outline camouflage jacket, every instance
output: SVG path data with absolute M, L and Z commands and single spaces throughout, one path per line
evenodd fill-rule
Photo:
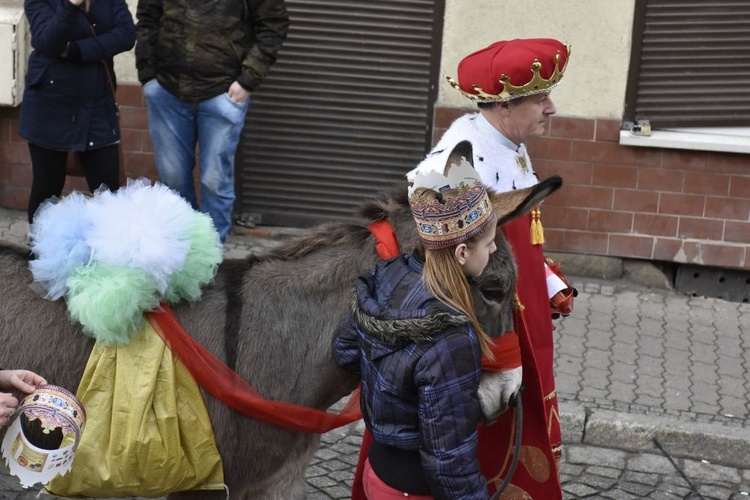
M 237 80 L 247 90 L 254 91 L 265 78 L 269 68 L 276 60 L 277 54 L 287 34 L 289 19 L 284 0 L 139 0 L 136 13 L 137 23 L 136 65 L 141 84 L 157 77 L 161 85 L 181 100 L 200 101 L 226 92 L 233 81 Z

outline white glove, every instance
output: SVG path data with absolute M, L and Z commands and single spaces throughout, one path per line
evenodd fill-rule
M 511 398 L 519 391 L 522 383 L 522 367 L 509 370 L 496 372 L 482 371 L 478 394 L 481 409 L 487 422 L 492 422 L 508 409 Z

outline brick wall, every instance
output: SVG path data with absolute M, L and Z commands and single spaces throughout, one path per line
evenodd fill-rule
M 6 107 L 0 106 L 0 207 L 21 210 L 26 210 L 32 177 L 27 143 L 17 134 L 18 124 L 19 108 Z M 153 179 L 157 179 L 153 159 L 153 152 L 148 133 L 146 110 L 140 85 L 120 85 L 117 92 L 121 113 L 122 142 L 125 172 L 128 177 L 138 177 L 143 176 Z M 84 192 L 88 190 L 84 178 L 68 177 L 64 194 L 75 188 Z
M 734 268 L 750 268 L 750 155 L 624 146 L 618 144 L 620 121 L 614 120 L 556 117 L 552 119 L 544 136 L 531 141 L 528 146 L 534 167 L 541 178 L 555 174 L 563 177 L 564 187 L 547 200 L 541 210 L 548 250 L 583 253 Z M 453 119 L 470 110 L 447 108 L 436 111 L 434 138 L 439 138 Z
M 564 187 L 545 201 L 542 214 L 548 250 L 613 256 L 733 268 L 750 268 L 750 155 L 622 146 L 618 144 L 620 121 L 610 120 L 554 117 L 545 135 L 530 142 L 529 148 L 534 166 L 541 178 L 558 173 L 564 180 Z M 18 108 L 0 107 L 0 207 L 23 210 L 26 206 L 31 176 L 27 145 L 17 134 Z M 139 85 L 123 85 L 118 89 L 126 175 L 130 177 L 144 176 L 156 179 L 152 149 L 148 135 L 146 111 Z M 438 107 L 435 114 L 434 138 L 439 138 L 453 120 L 468 110 Z M 83 179 L 69 178 L 65 189 L 87 190 Z

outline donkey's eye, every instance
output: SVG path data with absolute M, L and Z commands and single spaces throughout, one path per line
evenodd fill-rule
M 482 294 L 485 298 L 494 302 L 500 303 L 504 301 L 507 296 L 506 290 L 499 288 L 486 288 L 482 287 L 480 290 Z

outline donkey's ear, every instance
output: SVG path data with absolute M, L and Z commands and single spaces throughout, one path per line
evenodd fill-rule
M 462 165 L 462 158 L 466 160 L 474 168 L 473 157 L 473 149 L 472 144 L 468 141 L 461 141 L 453 148 L 446 162 L 443 175 L 448 178 L 451 167 L 455 165 Z
M 492 203 L 497 219 L 499 226 L 517 217 L 526 213 L 536 206 L 545 198 L 554 192 L 562 186 L 562 178 L 558 176 L 552 176 L 528 188 L 515 190 L 501 193 L 494 193 L 490 195 Z

